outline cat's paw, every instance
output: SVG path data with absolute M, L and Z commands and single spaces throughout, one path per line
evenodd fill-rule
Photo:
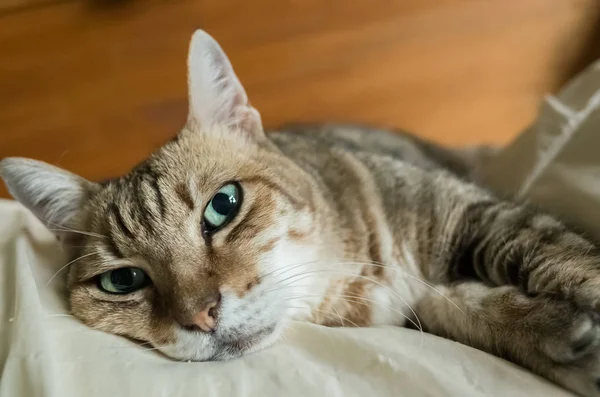
M 600 316 L 593 312 L 579 312 L 571 318 L 573 319 L 565 324 L 564 335 L 561 341 L 551 339 L 542 346 L 553 363 L 550 372 L 550 378 L 568 389 L 587 397 L 600 397 Z
M 517 340 L 516 335 L 512 343 L 514 358 L 518 358 L 520 353 L 522 362 L 531 369 L 569 390 L 587 397 L 600 397 L 600 316 L 594 311 L 583 309 L 573 301 L 558 300 L 547 297 L 539 296 L 523 302 L 530 305 L 520 327 L 515 328 L 520 334 L 523 340 Z
M 600 353 L 600 315 L 594 312 L 578 311 L 569 318 L 564 318 L 565 322 L 558 325 L 558 329 L 554 332 L 543 342 L 541 347 L 550 358 L 555 362 L 563 364 L 570 364 L 583 359 L 588 356 Z

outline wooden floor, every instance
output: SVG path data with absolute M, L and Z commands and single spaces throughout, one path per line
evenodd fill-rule
M 540 98 L 555 89 L 592 58 L 598 56 L 600 5 L 598 0 L 343 0 L 184 0 L 102 1 L 0 0 L 0 156 L 27 156 L 58 164 L 92 179 L 119 175 L 147 155 L 150 151 L 175 134 L 184 122 L 186 108 L 185 63 L 188 40 L 194 29 L 203 28 L 216 37 L 228 53 L 254 105 L 261 111 L 267 128 L 289 121 L 349 121 L 401 127 L 435 140 L 454 145 L 482 142 L 505 143 L 534 118 Z

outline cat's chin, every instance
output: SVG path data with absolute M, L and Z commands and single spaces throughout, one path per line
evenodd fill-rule
M 192 342 L 188 336 L 184 342 L 177 345 L 158 349 L 163 354 L 175 360 L 196 362 L 221 361 L 236 359 L 256 352 L 272 346 L 280 337 L 282 333 L 282 326 L 273 326 L 248 335 L 240 336 L 233 338 L 214 336 L 210 336 L 210 339 L 204 338 Z
M 220 341 L 219 352 L 208 361 L 222 361 L 241 357 L 264 349 L 274 344 L 279 338 L 280 332 L 277 332 L 277 327 L 271 327 L 254 334 L 235 339 Z

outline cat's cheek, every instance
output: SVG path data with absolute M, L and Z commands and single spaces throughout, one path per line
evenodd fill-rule
M 151 303 L 147 300 L 115 301 L 105 301 L 97 299 L 94 292 L 87 288 L 81 288 L 73 289 L 70 296 L 71 311 L 75 317 L 90 327 L 102 331 L 156 344 L 172 344 L 176 340 L 170 321 L 158 319 L 154 317 Z

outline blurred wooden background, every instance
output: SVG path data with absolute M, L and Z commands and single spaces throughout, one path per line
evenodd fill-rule
M 600 0 L 255 0 L 247 2 L 236 0 L 95 0 L 0 0 L 0 156 L 27 156 L 57 164 L 94 180 L 121 174 L 178 131 L 184 122 L 186 109 L 185 64 L 188 41 L 193 30 L 201 27 L 216 37 L 230 57 L 254 105 L 261 111 L 268 128 L 287 121 L 353 121 L 401 127 L 446 144 L 506 143 L 534 118 L 541 96 L 556 89 L 599 53 Z

